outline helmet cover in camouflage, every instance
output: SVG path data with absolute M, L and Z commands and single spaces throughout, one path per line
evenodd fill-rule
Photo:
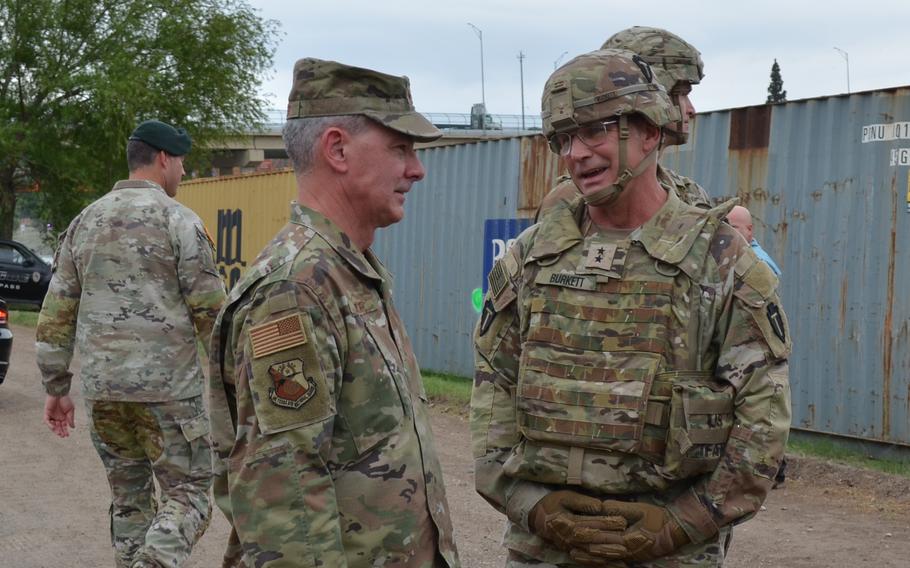
M 671 99 L 680 111 L 680 121 L 666 127 L 665 145 L 684 145 L 688 139 L 688 130 L 683 115 L 687 110 L 681 105 L 680 96 L 689 92 L 682 87 L 698 84 L 704 76 L 702 59 L 699 50 L 678 36 L 664 29 L 640 26 L 635 26 L 612 35 L 601 48 L 626 49 L 635 52 L 651 65 L 657 79 L 670 94 Z
M 336 62 L 310 58 L 297 60 L 294 67 L 293 84 L 288 99 L 287 119 L 349 115 L 364 115 L 388 128 L 422 141 L 430 141 L 440 138 L 443 134 L 422 115 L 416 111 L 412 101 L 408 77 L 390 75 L 364 68 L 355 67 Z
M 601 49 L 624 49 L 637 53 L 651 66 L 658 80 L 669 93 L 681 80 L 692 85 L 698 84 L 704 76 L 703 64 L 700 52 L 693 46 L 678 36 L 664 29 L 640 26 L 634 26 L 613 35 L 602 45 Z
M 679 119 L 679 110 L 670 100 L 666 90 L 657 82 L 649 65 L 640 57 L 632 52 L 614 49 L 606 49 L 592 52 L 576 57 L 555 71 L 545 84 L 542 99 L 542 112 L 543 134 L 548 137 L 557 132 L 569 131 L 596 120 L 628 114 L 640 114 L 652 124 L 660 128 Z

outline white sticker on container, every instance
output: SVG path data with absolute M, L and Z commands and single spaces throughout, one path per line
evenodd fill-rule
M 887 124 L 876 124 L 864 125 L 862 128 L 862 143 L 899 140 L 902 139 L 910 139 L 910 122 L 896 122 Z

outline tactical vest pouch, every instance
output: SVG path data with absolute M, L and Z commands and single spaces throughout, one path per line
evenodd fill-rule
M 525 350 L 522 355 L 517 396 L 517 405 L 520 430 L 525 437 L 536 442 L 593 449 L 636 453 L 639 449 L 645 422 L 648 394 L 660 358 L 644 356 L 636 368 L 622 370 L 555 362 L 535 357 L 534 350 Z
M 656 387 L 671 381 L 669 421 L 662 474 L 671 479 L 687 478 L 714 470 L 722 456 L 733 425 L 734 409 L 733 387 L 724 387 L 712 380 L 710 372 L 683 371 L 657 374 Z
M 529 300 L 528 331 L 522 348 L 516 397 L 519 430 L 527 439 L 540 443 L 635 454 L 641 449 L 651 386 L 667 348 L 666 328 L 671 317 L 672 278 L 653 274 L 653 280 L 621 281 L 612 279 L 594 291 L 552 285 L 539 287 L 541 296 Z

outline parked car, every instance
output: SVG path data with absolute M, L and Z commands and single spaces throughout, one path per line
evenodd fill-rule
M 26 304 L 40 306 L 48 289 L 51 277 L 51 266 L 39 256 L 24 245 L 16 241 L 0 240 L 0 297 L 4 298 L 9 304 Z
M 8 326 L 8 311 L 6 302 L 0 298 L 0 384 L 2 384 L 7 373 L 11 354 L 13 337 L 12 333 Z

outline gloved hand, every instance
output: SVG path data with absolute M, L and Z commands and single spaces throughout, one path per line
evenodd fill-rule
M 585 549 L 592 543 L 615 542 L 614 546 L 623 547 L 620 536 L 627 525 L 626 520 L 621 516 L 601 515 L 602 501 L 573 491 L 561 490 L 548 494 L 533 507 L 529 515 L 530 528 L 535 534 L 553 543 L 562 550 Z
M 690 540 L 686 533 L 664 507 L 644 503 L 607 500 L 603 502 L 601 513 L 608 518 L 623 517 L 630 526 L 621 534 L 621 544 L 608 542 L 601 544 L 592 544 L 585 547 L 583 551 L 579 551 L 579 561 L 599 557 L 605 559 L 627 559 L 644 562 L 665 556 L 688 544 Z

